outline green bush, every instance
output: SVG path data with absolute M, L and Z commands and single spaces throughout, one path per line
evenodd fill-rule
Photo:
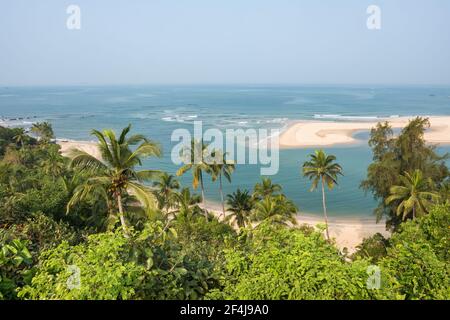
M 8 240 L 2 239 L 4 240 L 0 240 L 0 299 L 16 299 L 16 288 L 21 285 L 23 285 L 26 279 L 28 269 L 32 262 L 32 258 L 27 246 L 29 241 L 23 241 L 18 239 Z
M 129 241 L 119 232 L 113 233 L 111 232 L 89 236 L 87 242 L 71 247 L 66 240 L 57 247 L 43 252 L 36 267 L 36 272 L 30 284 L 19 290 L 19 297 L 26 299 L 95 299 L 128 299 L 133 297 L 135 293 L 135 288 L 139 286 L 143 279 L 144 268 L 129 260 Z
M 320 232 L 305 233 L 300 230 L 277 227 L 264 222 L 255 231 L 248 231 L 243 236 L 244 244 L 226 249 L 226 263 L 221 290 L 214 290 L 207 296 L 212 299 L 367 299 L 371 297 L 371 293 L 366 287 L 368 260 L 359 260 L 352 263 L 346 262 L 336 247 L 324 240 Z

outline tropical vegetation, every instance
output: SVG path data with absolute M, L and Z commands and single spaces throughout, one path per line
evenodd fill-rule
M 80 150 L 72 150 L 67 157 L 62 155 L 49 124 L 36 124 L 29 134 L 19 128 L 0 128 L 0 299 L 338 299 L 450 299 L 450 216 L 449 171 L 446 163 L 447 155 L 439 155 L 435 147 L 425 144 L 422 133 L 427 127 L 427 119 L 416 118 L 395 137 L 388 123 L 381 123 L 371 131 L 370 143 L 374 159 L 362 188 L 379 200 L 378 217 L 386 219 L 386 227 L 393 231 L 390 239 L 378 234 L 364 240 L 352 254 L 338 248 L 328 231 L 326 189 L 334 187 L 343 171 L 334 156 L 318 150 L 307 159 L 298 159 L 301 170 L 298 179 L 311 179 L 313 190 L 321 186 L 325 224 L 315 227 L 298 224 L 296 215 L 302 212 L 283 192 L 282 186 L 265 177 L 251 190 L 239 189 L 223 197 L 221 211 L 206 210 L 203 181 L 208 176 L 221 187 L 222 177 L 230 182 L 232 174 L 239 174 L 239 167 L 227 159 L 220 150 L 210 150 L 203 142 L 193 141 L 183 153 L 186 160 L 177 173 L 143 168 L 144 158 L 161 156 L 162 151 L 157 142 L 138 134 L 133 134 L 130 125 L 117 134 L 113 130 L 91 131 L 97 139 L 101 157 L 97 158 Z M 190 171 L 192 175 L 192 186 L 183 186 L 176 177 Z M 378 267 L 380 282 L 374 287 L 369 285 L 373 276 L 367 271 Z M 199 150 L 200 161 L 194 162 L 189 150 Z M 200 186 L 200 195 L 195 192 Z

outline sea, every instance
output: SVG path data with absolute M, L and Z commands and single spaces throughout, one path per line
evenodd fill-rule
M 204 128 L 230 129 L 266 128 L 284 130 L 292 122 L 298 120 L 349 121 L 373 121 L 379 118 L 421 115 L 450 115 L 450 87 L 428 86 L 317 86 L 247 85 L 132 85 L 97 86 L 80 85 L 72 86 L 0 87 L 0 125 L 30 127 L 34 122 L 51 121 L 57 138 L 88 141 L 95 140 L 90 130 L 111 128 L 118 132 L 128 124 L 132 124 L 132 132 L 143 134 L 161 144 L 164 154 L 162 158 L 144 160 L 142 168 L 163 170 L 174 174 L 179 166 L 171 161 L 171 150 L 178 143 L 170 141 L 173 131 L 180 128 L 192 131 L 194 122 L 201 120 Z M 367 144 L 369 132 L 361 131 L 354 136 L 359 140 L 356 144 L 322 148 L 328 153 L 334 154 L 343 168 L 344 176 L 339 178 L 339 184 L 332 190 L 327 192 L 327 206 L 331 217 L 364 219 L 373 217 L 373 210 L 377 204 L 370 193 L 366 194 L 359 186 L 366 175 L 367 169 L 372 160 L 371 151 Z M 314 150 L 313 148 L 279 150 L 280 161 L 278 173 L 270 177 L 274 182 L 282 185 L 284 193 L 296 203 L 301 213 L 309 215 L 322 215 L 321 191 L 310 191 L 310 181 L 301 175 L 301 165 Z M 261 178 L 259 164 L 240 164 L 233 173 L 231 184 L 224 180 L 224 193 L 230 193 L 238 188 L 251 190 Z M 216 202 L 220 199 L 217 183 L 212 183 L 206 176 L 205 183 L 207 201 Z M 184 187 L 190 185 L 191 177 L 190 173 L 179 178 Z M 450 152 L 450 147 L 442 146 L 437 149 L 441 153 Z

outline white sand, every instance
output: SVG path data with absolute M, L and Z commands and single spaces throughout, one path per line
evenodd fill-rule
M 341 251 L 346 247 L 350 254 L 355 252 L 357 246 L 361 243 L 363 239 L 372 236 L 377 233 L 381 233 L 386 238 L 390 237 L 390 232 L 385 229 L 385 221 L 381 221 L 377 224 L 375 218 L 372 219 L 368 218 L 364 219 L 350 218 L 329 218 L 329 230 L 330 236 L 335 242 L 337 246 Z M 324 220 L 322 217 L 310 214 L 299 213 L 297 216 L 298 225 L 306 224 L 315 228 L 318 224 L 324 224 Z M 207 201 L 206 206 L 209 211 L 215 213 L 221 220 L 222 214 L 222 209 L 221 204 L 215 202 Z
M 350 254 L 355 252 L 357 246 L 361 243 L 363 239 L 372 236 L 377 233 L 381 233 L 386 238 L 390 237 L 390 232 L 385 229 L 385 221 L 381 221 L 376 223 L 375 219 L 361 219 L 343 218 L 339 219 L 331 218 L 329 221 L 329 229 L 330 237 L 334 239 L 339 249 L 347 248 Z M 306 224 L 314 227 L 318 224 L 324 224 L 324 220 L 317 216 L 300 215 L 297 216 L 297 220 L 299 224 Z
M 388 121 L 393 128 L 402 128 L 406 126 L 411 118 L 407 117 L 392 118 L 380 119 L 375 122 L 359 122 L 315 121 L 298 121 L 291 125 L 286 131 L 281 134 L 279 142 L 281 147 L 287 148 L 332 146 L 339 144 L 351 144 L 359 142 L 352 136 L 356 131 L 369 130 L 377 125 L 377 122 Z M 437 144 L 450 144 L 450 116 L 429 116 L 431 127 L 425 134 L 425 140 L 430 143 Z
M 97 159 L 101 159 L 101 156 L 99 150 L 97 146 L 97 143 L 93 142 L 84 141 L 80 141 L 66 140 L 60 139 L 56 141 L 61 147 L 60 151 L 63 156 L 67 156 L 69 155 L 71 150 L 76 149 L 83 151 L 97 158 Z

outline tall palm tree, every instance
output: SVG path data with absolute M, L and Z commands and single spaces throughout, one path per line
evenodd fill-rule
M 424 179 L 422 172 L 420 170 L 416 170 L 411 174 L 405 171 L 405 174 L 400 176 L 401 185 L 392 186 L 390 189 L 390 195 L 385 201 L 388 205 L 394 202 L 399 202 L 396 211 L 397 215 L 402 215 L 403 220 L 407 219 L 408 215 L 412 213 L 412 217 L 414 220 L 417 216 L 421 216 L 427 213 L 431 204 L 439 199 L 439 195 L 437 193 L 426 190 L 431 190 L 431 181 L 428 179 Z
M 262 178 L 261 182 L 256 184 L 254 188 L 253 196 L 257 199 L 262 199 L 268 196 L 272 196 L 277 194 L 277 193 L 281 192 L 282 188 L 281 185 L 277 184 L 273 184 L 270 178 Z
M 219 179 L 219 190 L 221 198 L 222 208 L 222 214 L 225 218 L 225 204 L 223 192 L 222 177 L 223 175 L 227 180 L 227 181 L 231 183 L 231 174 L 235 171 L 235 166 L 234 161 L 228 160 L 226 158 L 226 153 L 224 153 L 220 150 L 216 150 L 212 152 L 212 157 L 214 160 L 212 165 L 211 163 L 212 180 L 213 182 Z
M 322 150 L 316 150 L 315 153 L 310 155 L 310 161 L 306 161 L 303 165 L 303 175 L 313 181 L 310 191 L 314 191 L 317 187 L 319 182 L 321 182 L 322 196 L 322 202 L 324 214 L 326 229 L 326 233 L 327 239 L 330 239 L 329 235 L 328 224 L 327 209 L 326 205 L 325 188 L 326 184 L 329 190 L 333 189 L 334 185 L 337 185 L 337 179 L 338 175 L 342 175 L 342 167 L 337 163 L 335 163 L 336 157 L 333 155 L 328 155 Z
M 176 192 L 180 187 L 178 180 L 176 180 L 174 176 L 165 172 L 158 177 L 158 179 L 152 184 L 156 189 L 155 193 L 157 197 L 160 209 L 166 211 L 166 214 L 168 214 L 170 209 L 174 207 L 176 200 Z
M 268 220 L 272 222 L 285 225 L 290 221 L 293 225 L 297 224 L 297 220 L 295 218 L 295 214 L 297 213 L 297 209 L 293 202 L 285 197 L 284 195 L 277 195 L 275 196 L 268 196 L 259 201 L 255 205 L 253 215 L 253 221 L 259 221 Z
M 153 156 L 161 157 L 161 150 L 158 144 L 148 139 L 142 135 L 134 135 L 127 137 L 131 129 L 131 125 L 123 129 L 118 139 L 113 130 L 104 130 L 101 132 L 97 130 L 92 130 L 92 135 L 96 136 L 99 142 L 98 146 L 102 159 L 102 161 L 89 154 L 80 150 L 72 150 L 70 155 L 71 159 L 71 166 L 94 172 L 94 176 L 88 179 L 88 183 L 106 188 L 108 193 L 113 196 L 118 207 L 120 221 L 125 235 L 128 235 L 124 214 L 123 205 L 123 197 L 132 194 L 149 210 L 153 208 L 155 200 L 153 194 L 142 183 L 153 179 L 159 175 L 159 171 L 151 170 L 143 170 L 137 171 L 135 167 L 142 164 L 142 158 Z
M 204 182 L 203 177 L 204 173 L 211 173 L 211 166 L 207 161 L 210 155 L 208 149 L 208 145 L 203 142 L 192 139 L 190 146 L 182 149 L 181 152 L 181 156 L 183 159 L 184 165 L 178 169 L 176 175 L 180 176 L 184 174 L 190 170 L 192 173 L 192 187 L 196 190 L 200 184 L 202 199 L 203 210 L 205 208 L 205 201 Z M 205 209 L 205 214 L 207 218 L 207 213 Z
M 240 191 L 242 190 L 238 189 L 231 194 L 227 195 L 227 202 L 228 210 L 230 213 L 227 219 L 233 223 L 237 224 L 239 228 L 244 228 L 250 220 L 250 215 L 253 208 L 253 200 L 251 195 L 250 195 L 248 190 Z

